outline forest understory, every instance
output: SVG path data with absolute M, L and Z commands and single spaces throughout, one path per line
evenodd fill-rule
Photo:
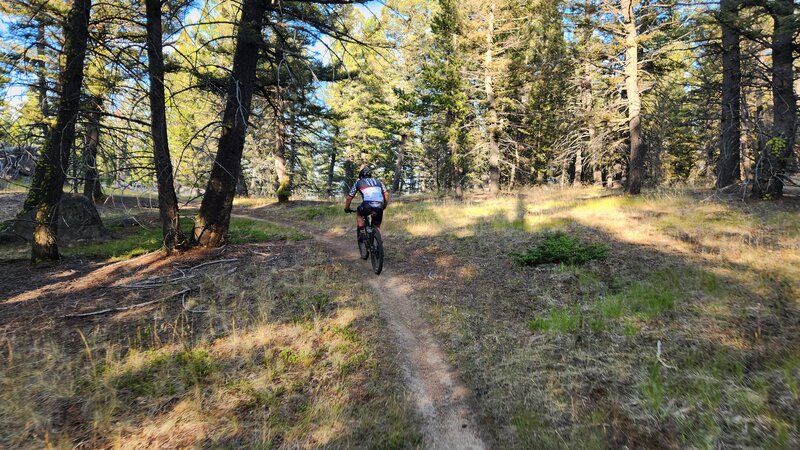
M 471 392 L 471 401 L 484 441 L 492 448 L 650 448 L 721 447 L 795 448 L 799 444 L 800 368 L 800 203 L 795 195 L 767 204 L 695 190 L 660 189 L 635 198 L 600 189 L 543 189 L 488 200 L 477 195 L 461 201 L 410 196 L 389 205 L 383 227 L 387 250 L 385 276 L 400 277 L 449 356 L 452 367 Z M 280 205 L 269 200 L 239 199 L 234 206 L 233 243 L 218 250 L 194 250 L 170 258 L 146 246 L 147 227 L 158 229 L 156 211 L 148 208 L 100 207 L 113 238 L 104 243 L 69 246 L 56 266 L 30 267 L 26 247 L 2 246 L 1 357 L 0 447 L 264 446 L 269 447 L 415 447 L 421 445 L 420 425 L 400 376 L 385 321 L 364 283 L 375 275 L 355 272 L 307 237 L 323 232 L 353 242 L 352 223 L 336 203 L 309 201 Z M 527 266 L 517 256 L 557 235 L 603 250 L 593 261 Z M 115 221 L 133 215 L 141 225 L 114 228 Z M 154 301 L 159 302 L 82 317 L 73 316 Z M 23 200 L 20 193 L 3 193 L 4 205 Z M 281 226 L 246 220 L 243 216 L 266 219 Z

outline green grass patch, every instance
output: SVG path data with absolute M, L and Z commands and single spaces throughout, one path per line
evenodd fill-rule
M 582 320 L 581 313 L 578 309 L 562 308 L 555 308 L 550 310 L 547 314 L 536 318 L 529 322 L 529 326 L 532 331 L 544 331 L 554 333 L 565 333 L 577 331 L 580 328 Z
M 317 205 L 315 206 L 304 206 L 295 208 L 292 210 L 292 214 L 300 219 L 309 220 L 321 218 L 326 218 L 343 214 L 340 205 Z
M 299 241 L 307 238 L 306 236 L 294 229 L 268 223 L 248 219 L 236 218 L 232 218 L 230 229 L 230 242 L 236 244 L 282 240 Z
M 514 260 L 521 265 L 526 266 L 549 264 L 581 265 L 593 260 L 601 260 L 607 257 L 608 250 L 606 246 L 601 244 L 585 244 L 576 238 L 565 233 L 560 231 L 545 233 L 542 240 L 536 247 L 529 249 L 523 253 L 511 253 Z

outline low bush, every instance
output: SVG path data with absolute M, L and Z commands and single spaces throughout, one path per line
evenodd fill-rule
M 514 260 L 521 265 L 528 266 L 547 264 L 581 265 L 593 260 L 601 260 L 607 258 L 607 246 L 600 244 L 584 244 L 576 238 L 563 232 L 550 232 L 545 234 L 543 239 L 536 247 L 529 249 L 523 253 L 511 253 Z

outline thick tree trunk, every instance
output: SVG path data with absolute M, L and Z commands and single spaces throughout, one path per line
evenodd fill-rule
M 44 21 L 40 20 L 37 25 L 37 40 L 36 44 L 38 61 L 36 63 L 38 75 L 38 84 L 37 88 L 39 107 L 42 119 L 40 127 L 42 132 L 42 137 L 46 139 L 49 131 L 49 126 L 46 121 L 49 115 L 49 110 L 47 98 L 47 93 L 46 42 L 46 30 Z
M 233 62 L 233 69 L 230 77 L 222 123 L 222 130 L 218 146 L 218 150 L 194 230 L 194 240 L 199 244 L 205 246 L 220 246 L 226 243 L 237 179 L 241 168 L 241 160 L 251 105 L 259 53 L 259 46 L 262 40 L 262 24 L 267 2 L 259 0 L 244 0 L 237 35 L 237 39 Z
M 63 50 L 65 57 L 65 64 L 62 70 L 60 84 L 62 89 L 56 121 L 43 152 L 38 161 L 30 189 L 23 207 L 24 212 L 36 209 L 35 219 L 36 223 L 32 248 L 32 261 L 57 260 L 59 257 L 54 220 L 58 204 L 62 195 L 75 135 L 75 124 L 80 107 L 80 97 L 83 78 L 83 70 L 88 38 L 88 29 L 91 0 L 73 0 L 65 28 L 65 40 Z
M 759 158 L 756 170 L 756 179 L 753 186 L 753 195 L 765 199 L 780 198 L 783 193 L 785 169 L 794 152 L 797 108 L 793 85 L 793 35 L 797 28 L 793 15 L 794 11 L 794 0 L 777 0 L 770 5 L 774 24 L 772 40 L 772 67 L 773 125 L 772 135 Z
M 164 239 L 163 243 L 168 254 L 183 244 L 185 239 L 180 229 L 179 220 L 178 202 L 174 187 L 173 172 L 168 143 L 165 98 L 163 52 L 163 40 L 161 6 L 161 0 L 146 0 L 147 36 L 148 69 L 149 81 L 149 94 L 151 117 L 151 132 L 153 140 L 154 161 L 158 188 L 158 201 Z
M 90 111 L 87 115 L 88 122 L 86 132 L 84 149 L 85 169 L 84 185 L 83 194 L 95 203 L 102 203 L 106 198 L 101 187 L 97 165 L 97 154 L 99 145 L 100 127 L 100 112 L 102 108 L 102 99 L 97 97 L 92 97 L 89 102 Z
M 574 163 L 575 167 L 574 170 L 573 187 L 581 187 L 582 172 L 583 162 L 582 148 L 579 147 L 576 151 L 576 154 Z
M 344 162 L 344 177 L 342 189 L 343 189 L 343 195 L 347 195 L 349 192 L 351 187 L 355 181 L 355 165 L 351 159 L 346 159 Z
M 487 98 L 487 128 L 489 156 L 488 160 L 489 168 L 489 186 L 491 195 L 495 196 L 499 193 L 500 175 L 499 166 L 498 119 L 492 75 L 492 65 L 494 46 L 494 36 L 495 18 L 494 14 L 496 5 L 493 0 L 489 6 L 489 11 L 487 21 L 486 42 L 485 61 L 484 68 L 485 90 Z
M 728 186 L 738 181 L 740 169 L 740 142 L 741 138 L 740 121 L 741 70 L 739 33 L 735 22 L 738 16 L 738 7 L 739 0 L 721 0 L 720 7 L 720 18 L 722 34 L 722 60 L 723 70 L 722 93 L 722 126 L 720 142 L 720 154 L 717 164 L 717 171 L 716 188 L 720 189 Z
M 644 167 L 645 147 L 641 122 L 641 102 L 638 84 L 638 58 L 637 27 L 634 9 L 634 0 L 622 0 L 621 4 L 625 36 L 625 55 L 624 68 L 627 99 L 630 142 L 630 156 L 627 181 L 625 188 L 625 192 L 632 195 L 640 194 L 644 176 Z
M 403 160 L 405 155 L 408 137 L 407 133 L 404 132 L 401 136 L 401 140 L 397 155 L 394 174 L 393 173 L 392 188 L 392 193 L 398 194 L 400 190 L 400 182 L 402 178 L 402 174 Z

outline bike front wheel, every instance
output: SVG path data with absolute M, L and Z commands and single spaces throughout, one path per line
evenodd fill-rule
M 384 261 L 384 250 L 383 246 L 382 239 L 379 229 L 375 228 L 373 231 L 372 243 L 371 248 L 370 255 L 373 270 L 375 274 L 379 274 L 382 272 Z

